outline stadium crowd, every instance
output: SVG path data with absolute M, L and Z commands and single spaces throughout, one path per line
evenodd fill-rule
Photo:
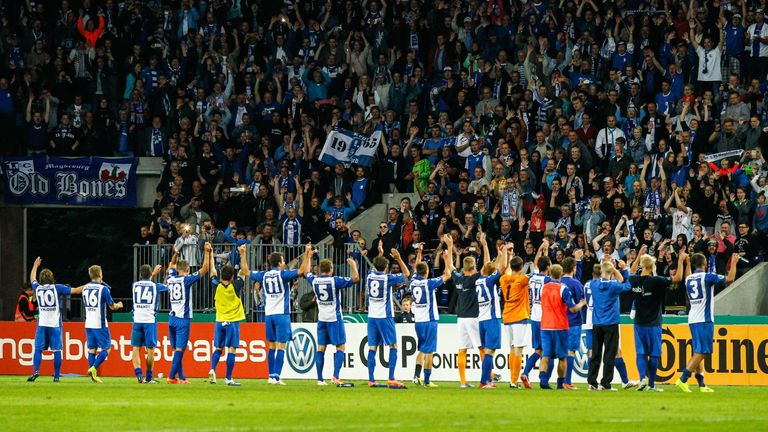
M 631 0 L 489 1 L 345 0 L 283 2 L 233 0 L 32 1 L 3 3 L 0 85 L 0 130 L 13 132 L 2 142 L 2 154 L 145 156 L 164 158 L 165 168 L 151 215 L 135 241 L 140 244 L 174 243 L 201 252 L 203 243 L 315 243 L 332 234 L 336 248 L 355 241 L 370 258 L 395 246 L 412 260 L 421 242 L 427 252 L 440 250 L 442 233 L 452 234 L 460 257 L 480 255 L 477 233 L 485 232 L 490 242 L 511 242 L 529 271 L 541 246 L 556 264 L 581 248 L 586 269 L 607 255 L 630 262 L 642 246 L 659 259 L 659 274 L 673 275 L 680 250 L 704 252 L 710 271 L 725 274 L 729 260 L 738 259 L 740 275 L 761 260 L 768 237 L 766 154 L 768 114 L 768 28 L 765 1 Z M 334 127 L 365 134 L 380 130 L 385 135 L 373 166 L 326 165 L 318 159 L 327 135 Z M 390 209 L 376 239 L 364 239 L 346 223 L 389 191 L 417 193 L 419 200 Z M 686 305 L 684 293 L 673 292 L 668 304 Z M 450 307 L 450 293 L 443 293 L 441 306 Z

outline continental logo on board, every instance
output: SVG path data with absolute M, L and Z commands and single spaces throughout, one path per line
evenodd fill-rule
M 708 384 L 723 385 L 768 385 L 768 326 L 750 325 L 715 325 L 713 355 L 703 363 Z M 662 353 L 656 378 L 659 382 L 672 383 L 679 377 L 692 355 L 692 347 L 690 330 L 687 324 L 664 325 L 662 336 Z M 634 352 L 634 344 L 633 325 L 622 325 L 622 350 L 627 353 Z

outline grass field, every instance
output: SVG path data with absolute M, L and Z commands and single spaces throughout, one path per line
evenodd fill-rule
M 406 390 L 370 389 L 358 381 L 355 388 L 317 387 L 314 381 L 289 381 L 286 387 L 268 386 L 265 381 L 243 380 L 240 388 L 209 384 L 201 379 L 194 379 L 189 386 L 139 385 L 129 378 L 105 378 L 105 384 L 98 385 L 85 378 L 63 378 L 61 383 L 53 384 L 50 377 L 41 377 L 34 384 L 25 382 L 25 377 L 0 377 L 0 431 L 82 431 L 163 430 L 167 431 L 316 430 L 379 430 L 386 429 L 443 431 L 448 430 L 548 430 L 567 431 L 595 429 L 612 431 L 731 430 L 739 432 L 768 429 L 768 416 L 765 403 L 768 398 L 768 388 L 746 387 L 718 387 L 714 394 L 685 394 L 673 387 L 665 386 L 665 393 L 641 393 L 636 391 L 602 392 L 572 391 L 512 390 L 501 386 L 497 390 L 460 389 L 452 382 L 433 389 L 411 388 Z

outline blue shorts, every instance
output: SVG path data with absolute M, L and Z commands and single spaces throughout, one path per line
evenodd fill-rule
M 230 348 L 235 348 L 239 347 L 240 341 L 240 322 L 216 322 L 215 325 L 214 339 L 213 346 L 216 348 L 221 348 L 225 347 Z
M 99 349 L 103 350 L 107 350 L 111 348 L 111 337 L 110 332 L 108 328 L 94 329 L 90 329 L 86 328 L 87 349 L 92 350 Z
M 501 348 L 501 319 L 490 319 L 488 320 L 484 320 L 479 322 L 480 337 L 481 341 L 481 346 L 486 349 L 496 350 Z
M 541 330 L 542 354 L 543 357 L 554 358 L 558 358 L 558 359 L 567 357 L 567 347 L 569 336 L 568 330 Z
M 62 327 L 48 327 L 38 326 L 35 335 L 35 349 L 41 351 L 49 350 L 54 351 L 62 351 Z
M 187 344 L 189 340 L 191 324 L 190 323 L 190 319 L 171 316 L 168 322 L 168 334 L 172 348 L 177 349 L 181 349 L 183 350 L 187 348 Z
M 337 346 L 344 345 L 346 342 L 346 335 L 344 322 L 340 320 L 332 322 L 319 321 L 317 325 L 318 346 L 324 346 L 330 345 Z
M 585 346 L 587 350 L 592 350 L 592 344 L 593 336 L 592 329 L 587 329 L 585 332 Z
M 532 349 L 537 350 L 543 349 L 542 348 L 541 332 L 540 327 L 541 323 L 538 321 L 533 321 L 530 322 L 531 326 L 531 345 Z
M 577 352 L 580 350 L 581 340 L 581 325 L 577 326 L 573 326 L 569 327 L 568 333 L 567 350 Z
M 635 346 L 636 354 L 643 356 L 653 356 L 660 357 L 661 355 L 662 330 L 661 326 L 641 326 L 635 325 L 634 328 Z
M 133 325 L 131 337 L 131 347 L 140 347 L 155 348 L 157 345 L 157 323 L 134 323 Z
M 268 342 L 277 342 L 286 343 L 290 341 L 292 337 L 291 323 L 289 314 L 281 314 L 277 315 L 268 315 L 265 320 L 266 328 L 266 338 Z
M 693 323 L 689 325 L 691 331 L 693 351 L 694 354 L 710 354 L 713 352 L 714 324 L 711 322 L 706 322 L 702 323 Z
M 368 347 L 374 347 L 382 345 L 386 345 L 388 346 L 396 344 L 396 335 L 394 319 L 392 318 L 369 318 L 367 323 L 368 343 Z
M 417 338 L 417 348 L 420 353 L 430 354 L 436 352 L 437 339 L 438 323 L 437 321 L 431 321 L 427 322 L 419 322 L 415 323 L 415 327 Z

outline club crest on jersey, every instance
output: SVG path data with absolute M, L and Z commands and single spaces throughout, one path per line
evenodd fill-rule
M 309 372 L 315 365 L 315 358 L 317 350 L 317 344 L 315 339 L 311 332 L 303 328 L 298 328 L 292 331 L 292 338 L 288 343 L 286 347 L 286 355 L 289 364 L 294 371 L 301 374 Z

